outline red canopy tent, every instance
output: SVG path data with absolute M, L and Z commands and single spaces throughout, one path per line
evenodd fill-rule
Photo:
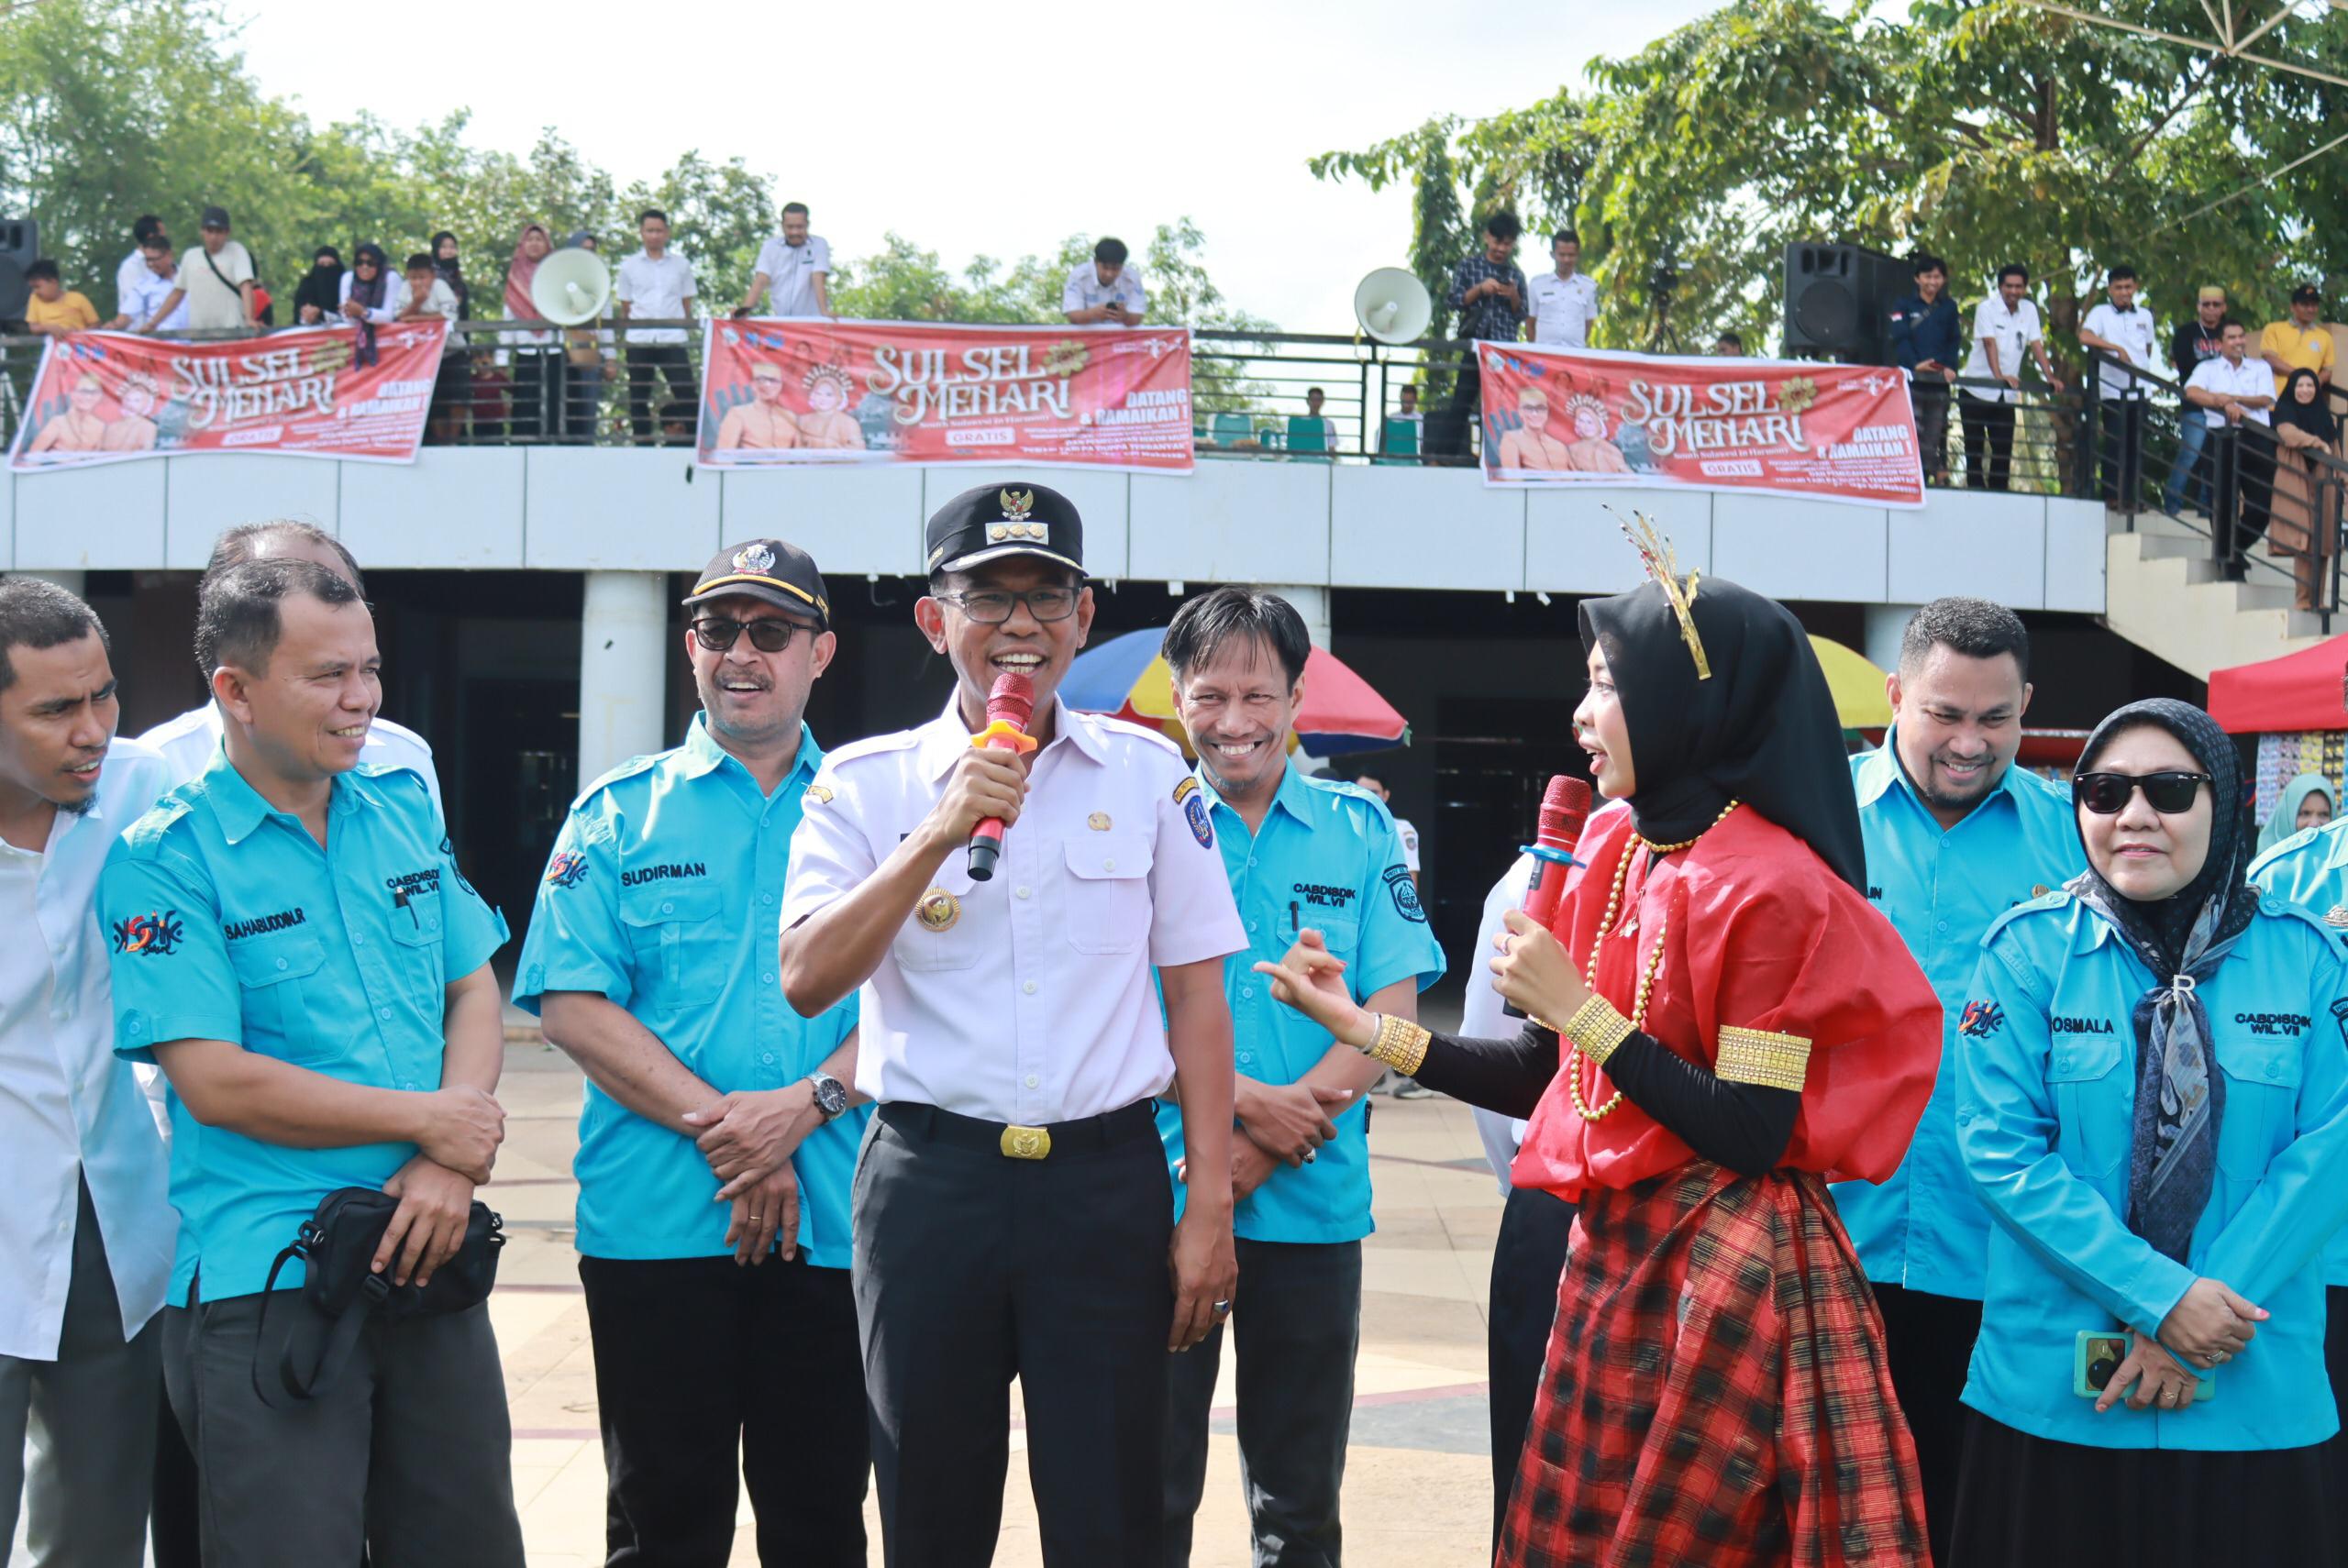
M 2251 665 L 2215 670 L 2210 674 L 2209 711 L 2227 732 L 2237 734 L 2348 729 L 2348 712 L 2343 712 L 2343 669 L 2348 669 L 2348 633 L 2303 650 Z

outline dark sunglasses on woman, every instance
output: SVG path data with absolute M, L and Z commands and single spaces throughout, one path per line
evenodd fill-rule
M 778 653 L 788 647 L 795 633 L 803 628 L 801 623 L 782 618 L 762 618 L 748 622 L 715 617 L 703 617 L 691 623 L 696 638 L 705 649 L 721 653 L 729 650 L 747 629 L 753 646 L 763 653 Z
M 2099 772 L 2078 775 L 2073 781 L 2074 801 L 2090 812 L 2101 815 L 2115 815 L 2124 809 L 2132 794 L 2140 788 L 2153 810 L 2163 814 L 2184 814 L 2192 809 L 2201 786 L 2213 782 L 2210 775 L 2197 771 L 2169 770 L 2142 775 Z

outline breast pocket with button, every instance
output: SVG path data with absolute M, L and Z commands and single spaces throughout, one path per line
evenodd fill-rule
M 2303 1050 L 2300 1037 L 2266 1037 L 2228 1032 L 2223 1024 L 2214 1048 L 2219 1070 L 2224 1077 L 2226 1096 L 2219 1132 L 2218 1163 L 2228 1177 L 2251 1182 L 2260 1178 L 2280 1147 L 2288 1143 L 2294 1132 L 2298 1095 L 2303 1071 Z
M 706 885 L 659 883 L 648 888 L 623 890 L 619 913 L 632 950 L 636 993 L 657 1011 L 713 1003 L 724 986 L 731 935 L 725 929 L 718 889 Z
M 2057 1035 L 2049 1055 L 2045 1079 L 2054 1091 L 2058 1119 L 2058 1146 L 2073 1171 L 2096 1178 L 2110 1174 L 2128 1153 L 2132 1141 L 2132 1085 L 2119 1073 L 2123 1050 L 2116 1035 Z
M 410 889 L 404 908 L 394 906 L 388 922 L 392 941 L 398 955 L 403 980 L 408 985 L 414 999 L 437 1010 L 448 982 L 443 928 L 443 895 L 437 889 Z
M 305 982 L 324 966 L 324 948 L 316 932 L 306 925 L 231 940 L 227 944 L 230 962 L 238 981 L 245 1035 L 242 1043 L 248 1050 L 315 1067 L 339 1057 L 340 1052 L 329 1043 L 332 1032 L 302 1026 L 311 1002 Z
M 1153 842 L 1144 835 L 1123 833 L 1089 834 L 1065 842 L 1064 861 L 1069 878 L 1064 911 L 1069 944 L 1077 952 L 1091 955 L 1128 954 L 1140 949 L 1149 934 L 1151 906 L 1147 876 L 1153 862 Z

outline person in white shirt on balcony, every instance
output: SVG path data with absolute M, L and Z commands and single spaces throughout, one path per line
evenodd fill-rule
M 2010 262 L 1999 271 L 1996 292 L 1976 307 L 1971 349 L 1961 374 L 1961 410 L 1968 488 L 2008 491 L 2021 373 L 2026 358 L 2034 355 L 2043 378 L 2056 393 L 2064 390 L 2044 348 L 2038 311 L 2027 297 L 2029 272 L 2021 263 Z
M 2127 372 L 2104 363 L 2098 367 L 2100 436 L 2099 446 L 2102 493 L 2107 505 L 2132 507 L 2134 483 L 2142 467 L 2142 436 L 2150 387 Z M 2157 333 L 2151 310 L 2137 304 L 2138 274 L 2131 265 L 2115 265 L 2107 271 L 2108 300 L 2091 308 L 2077 336 L 2084 346 L 2116 357 L 2132 368 L 2149 368 L 2157 364 Z
M 119 710 L 105 629 L 84 602 L 39 578 L 0 580 L 0 918 L 11 938 L 0 946 L 0 1252 L 7 1286 L 0 1291 L 0 1562 L 6 1559 L 22 1506 L 32 1562 L 90 1568 L 137 1568 L 142 1562 L 161 1381 L 157 1318 L 164 1303 L 177 1232 L 161 1131 L 127 1063 L 114 1055 L 106 934 L 95 912 L 95 884 L 112 843 L 170 787 L 164 764 L 150 748 L 115 736 Z M 170 940 L 167 913 L 160 927 L 113 933 L 115 944 Z
M 2198 365 L 2185 387 L 2185 401 L 2202 412 L 2210 435 L 2203 458 L 2213 467 L 2212 528 L 2225 544 L 2225 576 L 2236 581 L 2246 576 L 2248 541 L 2265 531 L 2275 469 L 2275 446 L 2271 429 L 2275 387 L 2270 369 L 2248 354 L 2248 333 L 2242 323 L 2229 318 L 2221 327 L 2220 356 Z
M 1139 269 L 1130 263 L 1128 248 L 1118 238 L 1103 237 L 1095 244 L 1092 259 L 1072 267 L 1064 282 L 1062 310 L 1069 324 L 1134 326 L 1140 325 L 1146 308 L 1146 290 Z
M 648 208 L 639 215 L 640 251 L 624 259 L 618 267 L 616 293 L 623 319 L 692 319 L 697 290 L 693 267 L 686 258 L 669 249 L 670 226 L 666 212 Z M 661 383 L 664 404 L 681 403 L 687 409 L 695 406 L 698 395 L 690 354 L 690 327 L 626 328 L 628 366 L 628 404 L 633 435 L 640 444 L 656 434 L 654 390 L 656 376 Z
M 1599 292 L 1593 280 L 1578 271 L 1580 247 L 1577 232 L 1563 228 L 1552 236 L 1554 271 L 1530 279 L 1528 292 L 1533 340 L 1535 344 L 1588 348 L 1589 332 L 1600 312 Z
M 828 276 L 831 266 L 828 241 L 810 234 L 811 213 L 807 205 L 794 201 L 781 209 L 781 234 L 764 242 L 759 253 L 749 291 L 741 305 L 734 313 L 737 318 L 751 315 L 764 295 L 772 294 L 768 315 L 779 317 L 829 315 Z

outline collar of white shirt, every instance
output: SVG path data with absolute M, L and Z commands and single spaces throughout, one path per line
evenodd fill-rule
M 942 779 L 960 755 L 970 747 L 972 733 L 966 728 L 958 705 L 958 688 L 939 717 L 922 727 L 918 750 L 923 776 L 933 780 Z M 1089 715 L 1078 714 L 1054 695 L 1052 709 L 1054 740 L 1042 749 L 1046 751 L 1068 743 L 1096 764 L 1109 761 L 1108 748 Z

